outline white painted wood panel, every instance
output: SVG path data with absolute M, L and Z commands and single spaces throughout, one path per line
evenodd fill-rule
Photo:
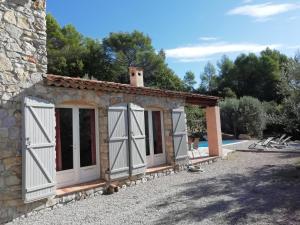
M 51 103 L 45 100 L 33 97 L 25 97 L 23 110 L 24 110 L 23 144 L 22 159 L 23 160 L 22 167 L 22 188 L 23 198 L 25 202 L 31 202 L 55 195 L 56 184 L 55 169 L 55 117 L 54 104 Z
M 188 142 L 186 122 L 186 116 L 184 111 L 184 107 L 180 107 L 176 109 L 173 109 L 172 112 L 173 132 L 173 137 L 175 160 L 178 161 L 186 160 L 187 158 Z

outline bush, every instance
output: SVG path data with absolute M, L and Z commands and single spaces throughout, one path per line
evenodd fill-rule
M 248 134 L 255 137 L 261 137 L 266 123 L 266 117 L 263 108 L 262 103 L 258 99 L 251 97 L 246 96 L 239 99 L 232 98 L 228 98 L 224 100 L 224 101 L 220 103 L 221 113 L 221 117 L 222 129 L 224 132 L 233 133 L 236 138 L 241 134 Z
M 185 110 L 187 117 L 187 122 L 188 132 L 196 137 L 199 137 L 200 133 L 204 132 L 204 131 L 206 128 L 206 120 L 204 110 L 198 106 L 186 106 Z
M 251 135 L 249 136 L 262 137 L 263 133 L 263 131 L 265 128 L 266 123 L 266 119 L 262 104 L 258 99 L 251 97 L 246 96 L 241 98 L 240 97 L 239 104 L 239 128 L 241 133 L 245 133 Z
M 222 131 L 226 133 L 234 134 L 236 138 L 238 135 L 238 130 L 239 110 L 239 100 L 235 98 L 226 98 L 224 101 L 220 102 L 220 111 Z

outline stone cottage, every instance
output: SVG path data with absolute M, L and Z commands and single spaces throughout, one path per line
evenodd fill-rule
M 66 77 L 47 74 L 45 0 L 0 0 L 0 170 L 0 223 L 8 221 L 34 211 L 55 205 L 70 193 L 78 199 L 82 198 L 83 191 L 98 188 L 115 181 L 126 184 L 142 178 L 156 168 L 169 171 L 176 170 L 184 164 L 187 154 L 187 139 L 184 106 L 188 104 L 199 105 L 206 109 L 209 148 L 210 156 L 221 156 L 221 139 L 219 109 L 217 105 L 217 97 L 149 88 L 143 86 L 143 71 L 139 68 L 129 68 L 130 84 L 123 84 Z

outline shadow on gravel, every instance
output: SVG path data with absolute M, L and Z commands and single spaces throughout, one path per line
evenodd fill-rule
M 278 156 L 278 157 L 282 159 L 295 158 L 300 158 L 300 150 L 299 153 L 294 154 L 296 153 L 283 153 Z
M 157 220 L 155 224 L 197 223 L 209 219 L 215 224 L 241 224 L 266 222 L 272 224 L 300 224 L 300 170 L 292 165 L 267 165 L 259 169 L 250 169 L 249 173 L 245 175 L 235 174 L 228 174 L 219 178 L 199 179 L 193 182 L 187 183 L 185 191 L 179 193 L 175 196 L 167 198 L 152 206 L 158 210 L 163 209 L 168 211 L 165 215 Z M 171 212 L 167 207 L 173 204 Z

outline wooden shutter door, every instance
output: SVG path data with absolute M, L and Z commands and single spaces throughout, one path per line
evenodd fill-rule
M 186 117 L 184 110 L 184 107 L 179 107 L 181 108 L 173 109 L 172 113 L 173 131 L 173 138 L 174 148 L 175 160 L 178 161 L 186 160 L 187 156 L 187 151 L 188 147 L 187 136 Z
M 145 132 L 144 110 L 145 109 L 137 105 L 130 103 L 129 105 L 129 109 L 130 143 L 130 172 L 132 176 L 135 175 L 144 173 L 146 168 L 146 142 L 145 137 L 146 139 Z
M 48 101 L 32 97 L 25 97 L 24 102 L 24 121 L 23 152 L 23 162 L 22 166 L 23 174 L 22 173 L 23 181 L 23 198 L 25 202 L 30 202 L 42 199 L 54 195 L 56 190 L 55 183 L 56 176 L 55 165 L 55 113 L 54 104 L 49 103 Z
M 128 139 L 128 127 L 127 104 L 120 104 L 109 107 L 108 112 L 108 119 L 109 153 L 109 157 L 110 175 L 111 179 L 123 178 L 129 176 L 129 162 Z

